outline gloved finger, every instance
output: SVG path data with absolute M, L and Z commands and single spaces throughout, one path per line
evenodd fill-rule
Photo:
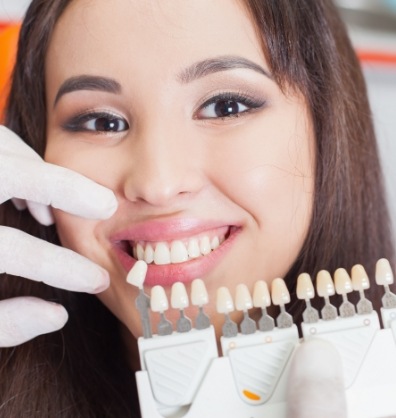
M 3 226 L 0 226 L 0 273 L 7 273 L 46 283 L 52 286 L 68 290 L 92 293 L 97 293 L 106 289 L 109 284 L 109 276 L 107 271 L 84 257 L 68 249 L 60 247 L 37 238 L 15 229 Z
M 26 201 L 26 204 L 32 216 L 41 224 L 47 226 L 52 225 L 54 222 L 54 218 L 50 207 L 46 205 L 39 203 L 31 201 Z
M 317 339 L 313 339 L 302 343 L 300 347 L 296 350 L 291 366 L 288 383 L 287 394 L 287 418 L 310 418 L 314 417 L 327 418 L 347 418 L 347 413 L 341 359 L 335 348 L 329 343 L 323 340 Z
M 12 201 L 15 207 L 19 210 L 23 210 L 27 208 L 27 204 L 25 200 L 23 199 L 13 198 Z
M 0 203 L 12 198 L 25 199 L 54 207 L 79 216 L 96 219 L 108 218 L 117 210 L 117 201 L 112 191 L 79 174 L 65 168 L 50 164 L 45 162 L 14 133 L 2 126 L 0 132 Z
M 56 331 L 62 328 L 67 321 L 68 315 L 63 306 L 32 297 L 19 297 L 0 301 L 0 347 L 9 347 L 21 344 L 39 335 Z
M 31 148 L 16 134 L 5 126 L 0 125 L 0 150 L 2 154 L 15 155 L 22 158 L 31 159 L 41 160 L 41 157 Z
M 79 174 L 65 168 L 40 161 L 22 160 L 7 156 L 2 156 L 0 168 L 0 203 L 14 197 L 37 202 L 45 205 L 49 205 L 73 214 L 87 218 L 97 219 L 110 217 L 117 208 L 117 201 L 112 191 Z

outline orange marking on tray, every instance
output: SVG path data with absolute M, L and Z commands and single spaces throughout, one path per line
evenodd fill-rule
M 261 400 L 261 397 L 258 395 L 254 393 L 247 390 L 243 390 L 243 393 L 246 398 L 251 399 L 249 400 L 257 401 Z

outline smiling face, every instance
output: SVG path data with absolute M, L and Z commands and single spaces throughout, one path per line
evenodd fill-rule
M 46 64 L 46 81 L 48 114 L 46 160 L 81 173 L 114 191 L 119 203 L 118 211 L 111 219 L 103 221 L 86 220 L 58 211 L 54 213 L 62 244 L 88 257 L 108 270 L 111 276 L 111 287 L 98 296 L 135 336 L 140 335 L 140 321 L 134 303 L 137 290 L 125 282 L 127 272 L 142 256 L 149 264 L 145 289 L 157 284 L 163 285 L 168 293 L 171 285 L 179 279 L 188 285 L 195 278 L 202 278 L 208 291 L 213 320 L 218 327 L 223 319 L 214 314 L 216 289 L 226 285 L 233 293 L 237 283 L 245 283 L 252 289 L 254 281 L 284 276 L 299 253 L 308 229 L 312 210 L 314 175 L 314 139 L 308 110 L 303 97 L 293 90 L 284 95 L 272 78 L 250 19 L 240 4 L 229 0 L 208 1 L 114 0 L 73 0 L 59 20 L 50 44 Z M 170 312 L 168 318 L 178 313 Z

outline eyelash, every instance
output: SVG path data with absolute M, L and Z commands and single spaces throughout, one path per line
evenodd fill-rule
M 261 108 L 266 104 L 265 100 L 254 99 L 246 94 L 226 92 L 215 95 L 204 102 L 194 113 L 193 118 L 200 120 L 225 120 L 235 118 Z M 123 132 L 129 129 L 129 125 L 126 119 L 114 113 L 106 111 L 88 111 L 74 116 L 63 125 L 63 129 L 70 132 L 90 132 L 98 134 L 111 134 Z M 230 113 L 225 115 L 205 116 L 200 116 L 200 114 L 211 107 L 209 106 L 216 105 L 214 110 L 216 114 L 216 106 L 222 102 L 225 107 L 228 101 L 228 108 L 222 109 L 228 111 L 235 110 L 235 104 L 238 107 L 235 113 Z M 107 129 L 99 129 L 95 126 L 91 128 L 83 125 L 90 122 L 93 123 L 101 119 L 106 123 L 121 123 L 121 129 L 117 129 L 113 130 L 111 126 Z M 244 106 L 246 109 L 239 111 L 240 105 Z
M 84 113 L 76 115 L 69 120 L 63 125 L 63 129 L 72 132 L 90 132 L 98 134 L 112 134 L 121 132 L 125 131 L 129 129 L 129 125 L 126 119 L 114 113 L 106 111 L 89 111 Z M 119 130 L 106 129 L 101 129 L 89 128 L 82 125 L 89 123 L 89 122 L 94 123 L 102 118 L 104 122 L 109 123 L 113 122 L 122 123 L 124 126 Z
M 238 117 L 242 115 L 263 107 L 266 103 L 266 101 L 261 99 L 256 99 L 249 96 L 241 93 L 225 92 L 226 93 L 221 93 L 214 96 L 205 101 L 194 114 L 194 119 L 209 120 L 213 119 L 215 120 L 217 119 L 224 120 Z M 234 113 L 230 113 L 227 115 L 222 116 L 218 115 L 210 117 L 200 117 L 199 113 L 208 108 L 212 105 L 217 105 L 222 102 L 226 105 L 226 102 L 230 102 L 227 104 L 229 105 L 228 109 L 232 109 L 231 103 L 239 105 L 241 104 L 247 109 Z

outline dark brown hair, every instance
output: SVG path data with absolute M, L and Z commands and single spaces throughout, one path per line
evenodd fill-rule
M 313 120 L 316 138 L 316 181 L 314 207 L 310 228 L 302 250 L 285 278 L 293 293 L 297 275 L 301 272 L 309 272 L 314 276 L 320 268 L 333 272 L 338 266 L 350 269 L 353 264 L 362 263 L 372 277 L 376 260 L 384 256 L 393 261 L 393 249 L 390 237 L 390 227 L 371 116 L 363 76 L 345 29 L 331 0 L 244 0 L 243 3 L 256 26 L 270 69 L 278 84 L 285 90 L 290 87 L 300 90 L 306 98 Z M 139 416 L 133 385 L 133 377 L 126 364 L 116 319 L 94 297 L 54 289 L 18 278 L 4 277 L 1 282 L 0 295 L 2 299 L 16 295 L 32 294 L 62 303 L 69 310 L 70 320 L 61 332 L 39 337 L 17 348 L 0 350 L 0 415 L 8 417 L 33 417 L 54 416 L 75 418 Z M 43 156 L 45 146 L 46 112 L 44 81 L 44 64 L 46 51 L 54 26 L 70 0 L 33 0 L 22 27 L 16 64 L 5 123 Z M 0 206 L 0 224 L 17 227 L 46 240 L 59 244 L 55 229 L 38 225 L 27 212 L 17 212 L 10 203 Z M 301 308 L 297 302 L 291 308 L 297 319 Z M 374 288 L 371 295 L 374 302 L 379 299 Z

